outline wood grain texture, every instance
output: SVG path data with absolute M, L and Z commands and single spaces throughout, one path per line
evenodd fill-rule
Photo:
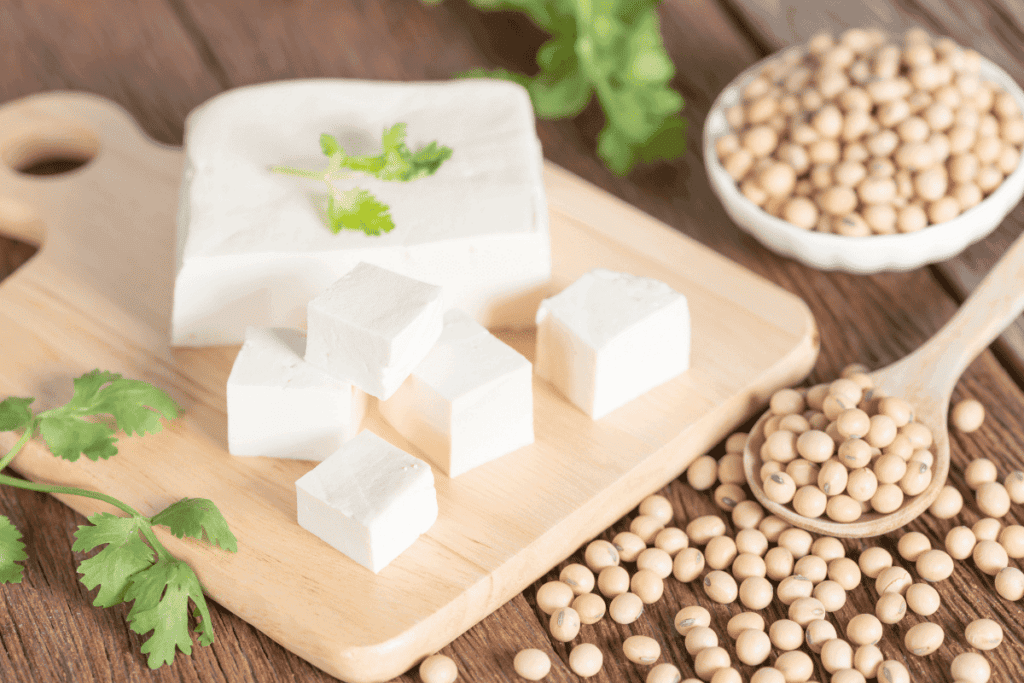
M 225 77 L 231 67 L 241 75 L 249 62 L 273 58 L 274 77 L 321 75 L 414 79 L 449 75 L 432 65 L 439 60 L 454 71 L 481 65 L 531 70 L 534 51 L 545 36 L 517 14 L 477 12 L 459 0 L 424 9 L 414 0 L 319 3 L 315 13 L 302 3 L 229 2 L 50 3 L 15 0 L 0 4 L 0 45 L 16 44 L 15 62 L 0 79 L 0 101 L 54 87 L 78 87 L 110 96 L 126 108 L 158 139 L 179 143 L 184 113 L 220 88 L 271 77 L 256 72 L 235 83 Z M 639 169 L 624 180 L 610 175 L 593 153 L 603 116 L 594 105 L 572 121 L 538 123 L 546 157 L 801 296 L 811 306 L 821 331 L 822 350 L 811 380 L 833 379 L 846 363 L 858 361 L 878 368 L 909 353 L 953 315 L 956 304 L 929 270 L 864 277 L 819 273 L 772 255 L 731 225 L 707 186 L 698 144 L 704 112 L 719 89 L 773 45 L 748 22 L 733 0 L 667 0 L 660 9 L 666 46 L 679 71 L 673 83 L 687 97 L 691 150 L 682 161 Z M 48 496 L 0 489 L 0 510 L 28 532 L 31 554 L 24 585 L 0 587 L 0 675 L 5 680 L 40 682 L 92 680 L 171 681 L 326 681 L 331 679 L 225 610 L 212 605 L 218 642 L 151 673 L 138 653 L 141 639 L 124 626 L 124 608 L 102 610 L 89 606 L 89 595 L 73 576 L 72 532 L 83 518 Z M 931 658 L 902 655 L 901 636 L 909 622 L 886 629 L 883 653 L 905 659 L 915 680 L 949 681 L 948 662 L 966 648 L 961 633 L 969 619 L 994 614 L 1006 627 L 1006 643 L 988 656 L 997 681 L 1024 680 L 1024 612 L 993 595 L 991 578 L 959 563 L 951 580 L 938 585 L 944 605 L 934 619 L 948 630 L 946 644 Z M 457 660 L 464 681 L 519 681 L 510 668 L 514 651 L 539 646 L 555 659 L 550 681 L 578 681 L 565 664 L 569 647 L 552 641 L 534 599 L 536 588 L 581 554 L 576 553 L 442 651 Z M 972 457 L 993 457 L 1002 473 L 1024 466 L 1024 396 L 989 352 L 969 367 L 953 396 L 980 398 L 990 414 L 981 430 L 971 435 L 953 434 L 951 479 L 967 494 L 959 471 Z M 593 682 L 643 683 L 647 671 L 621 658 L 621 641 L 633 631 L 660 637 L 665 656 L 691 676 L 693 663 L 671 626 L 672 615 L 684 604 L 702 604 L 710 608 L 723 641 L 725 621 L 740 608 L 713 605 L 699 588 L 669 580 L 663 600 L 629 628 L 606 621 L 584 628 L 580 640 L 602 644 L 607 668 Z M 1001 41 L 1012 55 L 1022 12 L 1019 1 L 973 2 L 967 10 L 992 18 L 971 25 L 963 37 Z M 663 490 L 674 501 L 678 523 L 714 507 L 679 479 Z M 938 541 L 956 523 L 972 523 L 979 516 L 970 504 L 957 520 L 942 522 L 924 517 L 911 526 Z M 855 613 L 873 611 L 875 592 L 866 584 L 832 620 L 840 630 Z M 895 12 L 945 12 L 956 18 L 966 10 L 954 3 L 931 0 L 925 4 L 874 4 Z M 118 46 L 139 45 L 138 27 L 158 26 L 159 39 L 137 48 L 126 59 Z M 401 54 L 379 49 L 405 21 Z M 836 5 L 809 13 L 839 28 Z M 771 1 L 766 6 L 789 23 L 801 19 Z M 631 514 L 600 535 L 608 539 L 628 526 Z M 70 43 L 87 49 L 65 47 L 65 27 L 78 31 Z M 978 47 L 1017 76 L 1012 63 Z M 765 611 L 769 620 L 784 615 L 776 605 Z M 62 642 L 68 633 L 77 634 L 73 651 Z M 419 682 L 414 672 L 397 678 L 403 683 Z M 1016 506 L 1007 522 L 1024 520 Z M 829 680 L 819 666 L 813 679 Z M 979 258 L 979 273 L 992 264 Z M 894 546 L 896 535 L 878 541 Z

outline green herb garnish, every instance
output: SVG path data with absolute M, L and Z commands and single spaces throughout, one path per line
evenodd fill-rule
M 367 190 L 356 187 L 343 190 L 335 186 L 335 181 L 356 177 L 352 173 L 360 173 L 388 181 L 407 182 L 431 175 L 452 155 L 451 148 L 441 146 L 435 141 L 413 152 L 406 146 L 406 123 L 397 123 L 382 133 L 382 152 L 377 155 L 351 156 L 346 153 L 336 138 L 326 133 L 320 136 L 321 149 L 330 161 L 325 171 L 314 171 L 274 165 L 271 170 L 279 173 L 324 181 L 329 189 L 327 209 L 328 224 L 333 233 L 337 234 L 343 229 L 361 230 L 369 235 L 385 234 L 395 227 L 388 206 Z
M 102 546 L 100 551 L 77 566 L 83 584 L 89 589 L 100 587 L 92 604 L 102 607 L 134 602 L 126 618 L 131 629 L 142 635 L 153 632 L 140 648 L 152 669 L 173 662 L 177 650 L 191 655 L 190 615 L 196 620 L 192 629 L 203 646 L 215 641 L 210 616 L 199 580 L 190 566 L 172 556 L 154 534 L 154 525 L 166 525 L 176 537 L 188 536 L 236 553 L 237 541 L 217 507 L 207 499 L 185 498 L 149 518 L 109 495 L 72 487 L 38 484 L 0 473 L 0 483 L 39 492 L 78 495 L 104 501 L 128 514 L 125 518 L 105 512 L 93 515 L 76 532 L 72 551 L 88 552 Z M 37 432 L 54 455 L 73 462 L 83 455 L 92 460 L 108 459 L 117 453 L 115 428 L 104 422 L 87 419 L 105 415 L 113 418 L 114 426 L 128 434 L 158 433 L 162 428 L 161 418 L 173 419 L 180 413 L 177 404 L 164 392 L 143 381 L 127 379 L 118 374 L 94 370 L 74 380 L 73 398 L 63 406 L 33 414 L 29 407 L 35 399 L 10 397 L 0 403 L 0 431 L 24 430 L 14 448 L 0 460 L 0 470 L 6 467 Z M 20 532 L 6 516 L 0 515 L 0 583 L 21 583 L 23 576 L 22 562 L 28 558 Z
M 624 176 L 639 162 L 678 158 L 685 152 L 686 120 L 680 116 L 684 103 L 680 94 L 668 86 L 675 72 L 662 41 L 656 8 L 662 0 L 469 0 L 481 10 L 513 10 L 526 13 L 537 26 L 553 36 L 538 51 L 536 61 L 540 69 L 535 76 L 527 76 L 503 70 L 491 71 L 475 70 L 462 75 L 473 77 L 489 76 L 518 82 L 528 88 L 537 116 L 548 119 L 574 117 L 582 111 L 595 92 L 607 120 L 598 138 L 597 153 L 614 173 Z M 441 0 L 423 0 L 429 4 L 437 4 Z

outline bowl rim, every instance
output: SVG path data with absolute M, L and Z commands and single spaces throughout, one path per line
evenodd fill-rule
M 733 219 L 744 231 L 784 236 L 790 243 L 799 242 L 805 247 L 834 249 L 845 246 L 875 246 L 889 250 L 897 250 L 925 239 L 931 241 L 956 240 L 958 246 L 965 236 L 969 238 L 954 254 L 986 236 L 1002 223 L 1001 219 L 979 231 L 978 224 L 987 222 L 986 210 L 1001 200 L 1013 207 L 1024 197 L 1024 151 L 1016 167 L 988 197 L 950 221 L 929 225 L 915 232 L 864 236 L 848 236 L 803 229 L 770 214 L 743 195 L 738 186 L 719 161 L 715 146 L 717 139 L 731 130 L 723 115 L 727 105 L 739 100 L 739 91 L 768 63 L 789 52 L 806 50 L 805 44 L 798 44 L 775 52 L 752 64 L 729 82 L 720 92 L 708 110 L 703 129 L 704 161 L 710 184 L 722 203 L 737 203 L 754 212 L 757 221 L 756 227 L 746 226 Z M 993 62 L 982 56 L 980 74 L 983 79 L 996 82 L 1010 93 L 1024 113 L 1024 92 L 1010 74 Z

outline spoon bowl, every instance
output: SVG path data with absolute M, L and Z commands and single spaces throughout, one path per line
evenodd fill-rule
M 759 473 L 762 465 L 760 454 L 764 439 L 764 426 L 772 412 L 766 412 L 752 428 L 743 453 L 745 476 L 753 495 L 767 511 L 796 526 L 818 534 L 839 537 L 855 538 L 881 535 L 903 527 L 922 513 L 934 502 L 947 480 L 950 463 L 950 448 L 947 424 L 950 397 L 962 372 L 1024 309 L 1024 236 L 1017 239 L 951 319 L 926 343 L 903 359 L 870 374 L 877 392 L 906 399 L 914 407 L 914 420 L 930 427 L 933 437 L 934 460 L 931 483 L 920 494 L 905 499 L 901 507 L 890 513 L 867 512 L 854 522 L 840 523 L 823 517 L 811 518 L 798 514 L 791 507 L 769 500 L 761 486 Z

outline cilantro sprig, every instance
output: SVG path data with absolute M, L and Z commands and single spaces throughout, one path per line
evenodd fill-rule
M 34 491 L 85 496 L 108 503 L 127 514 L 96 513 L 77 529 L 72 550 L 83 553 L 101 549 L 77 565 L 82 583 L 90 590 L 98 588 L 93 604 L 102 608 L 132 602 L 126 618 L 130 628 L 141 635 L 152 633 L 140 648 L 151 668 L 173 663 L 177 650 L 189 655 L 192 650 L 192 631 L 204 647 L 215 641 L 211 619 L 200 582 L 192 568 L 172 555 L 154 534 L 154 526 L 165 525 L 173 536 L 194 538 L 236 553 L 237 541 L 214 502 L 205 499 L 185 498 L 148 518 L 124 502 L 102 493 L 73 487 L 38 484 L 1 473 L 34 435 L 39 434 L 53 455 L 74 462 L 82 455 L 94 461 L 116 455 L 116 430 L 139 435 L 162 431 L 162 419 L 175 419 L 180 408 L 165 392 L 143 381 L 123 378 L 120 374 L 95 370 L 75 379 L 72 399 L 63 406 L 33 414 L 30 408 L 35 399 L 11 397 L 0 402 L 0 431 L 24 430 L 11 451 L 0 460 L 0 483 Z M 20 532 L 6 516 L 0 515 L 0 583 L 20 583 L 23 578 L 23 561 L 28 558 Z
M 328 226 L 335 235 L 343 229 L 360 230 L 372 236 L 390 232 L 395 226 L 389 207 L 367 190 L 359 187 L 340 188 L 335 181 L 357 178 L 357 174 L 395 182 L 408 182 L 431 175 L 452 155 L 452 149 L 434 141 L 412 152 L 405 142 L 407 127 L 405 123 L 397 123 L 382 132 L 382 153 L 375 155 L 348 155 L 334 136 L 325 133 L 320 136 L 321 150 L 329 160 L 327 168 L 321 172 L 276 165 L 270 169 L 278 173 L 324 181 L 329 189 L 327 209 Z
M 540 71 L 531 77 L 501 69 L 490 71 L 478 69 L 462 75 L 472 77 L 486 76 L 515 81 L 527 87 L 537 116 L 548 120 L 578 116 L 595 94 L 607 119 L 598 137 L 597 152 L 604 162 L 616 175 L 625 175 L 639 162 L 678 158 L 684 153 L 686 144 L 686 120 L 680 116 L 684 103 L 682 96 L 668 85 L 676 72 L 662 41 L 656 8 L 662 0 L 470 0 L 478 9 L 521 11 L 552 37 L 540 47 L 535 59 Z M 429 4 L 438 4 L 441 0 L 423 0 Z

